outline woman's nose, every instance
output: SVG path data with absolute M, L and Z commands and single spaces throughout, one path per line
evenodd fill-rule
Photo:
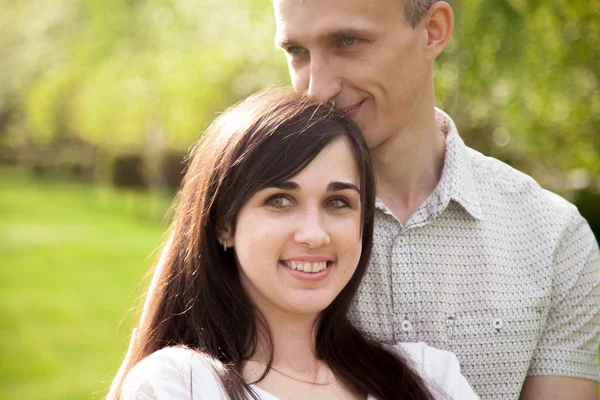
M 294 240 L 298 243 L 302 244 L 310 248 L 318 248 L 329 243 L 330 241 L 330 236 L 323 222 L 322 217 L 317 211 L 309 211 L 300 218 L 298 222 L 298 226 L 294 234 Z

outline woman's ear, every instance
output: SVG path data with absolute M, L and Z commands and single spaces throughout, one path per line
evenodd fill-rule
M 231 234 L 231 230 L 227 228 L 222 228 L 224 229 L 217 229 L 216 234 L 216 238 L 225 251 L 230 247 L 233 247 L 234 243 L 234 240 L 232 235 Z

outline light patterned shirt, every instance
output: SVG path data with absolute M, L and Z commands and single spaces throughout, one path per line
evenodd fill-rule
M 377 199 L 373 252 L 371 261 L 350 315 L 360 328 L 375 338 L 389 343 L 423 341 L 432 346 L 456 353 L 461 364 L 462 372 L 482 399 L 518 399 L 526 375 L 557 375 L 599 380 L 598 349 L 600 338 L 600 256 L 597 243 L 589 226 L 574 206 L 558 196 L 541 188 L 532 178 L 495 159 L 483 155 L 465 146 L 450 118 L 437 109 L 438 124 L 446 136 L 446 152 L 443 172 L 437 188 L 403 226 L 381 200 Z

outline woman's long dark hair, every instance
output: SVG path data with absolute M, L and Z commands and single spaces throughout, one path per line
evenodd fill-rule
M 359 168 L 361 196 L 362 252 L 356 271 L 346 286 L 336 298 L 319 316 L 316 323 L 316 355 L 329 366 L 340 382 L 352 390 L 373 395 L 379 400 L 396 399 L 432 399 L 423 381 L 406 363 L 402 357 L 364 336 L 347 319 L 348 309 L 364 274 L 371 251 L 375 194 L 374 179 L 367 147 L 358 128 L 343 112 L 286 89 L 271 89 L 252 96 L 229 109 L 213 122 L 194 148 L 178 199 L 177 215 L 172 228 L 170 243 L 165 249 L 164 262 L 157 270 L 154 284 L 148 296 L 147 305 L 130 348 L 131 353 L 122 369 L 121 379 L 116 379 L 112 393 L 119 397 L 122 378 L 138 362 L 155 351 L 168 346 L 185 346 L 202 353 L 216 365 L 215 369 L 227 394 L 234 400 L 258 398 L 244 379 L 242 372 L 244 364 L 257 351 L 259 332 L 266 333 L 270 358 L 265 377 L 271 367 L 273 348 L 268 324 L 241 285 L 233 250 L 224 251 L 217 239 L 217 231 L 227 229 L 233 234 L 237 214 L 244 203 L 257 191 L 284 181 L 297 174 L 317 156 L 325 146 L 341 137 L 349 142 Z

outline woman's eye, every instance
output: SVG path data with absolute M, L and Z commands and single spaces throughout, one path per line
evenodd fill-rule
M 273 207 L 277 208 L 281 208 L 288 207 L 292 205 L 292 203 L 287 197 L 283 196 L 273 196 L 267 200 L 266 204 Z
M 349 203 L 344 199 L 336 198 L 337 199 L 332 199 L 327 201 L 326 203 L 326 207 L 328 208 L 335 209 L 339 209 L 349 207 Z
M 360 40 L 360 39 L 353 37 L 347 37 L 343 39 L 342 42 L 345 47 L 349 47 L 354 45 L 358 43 Z

